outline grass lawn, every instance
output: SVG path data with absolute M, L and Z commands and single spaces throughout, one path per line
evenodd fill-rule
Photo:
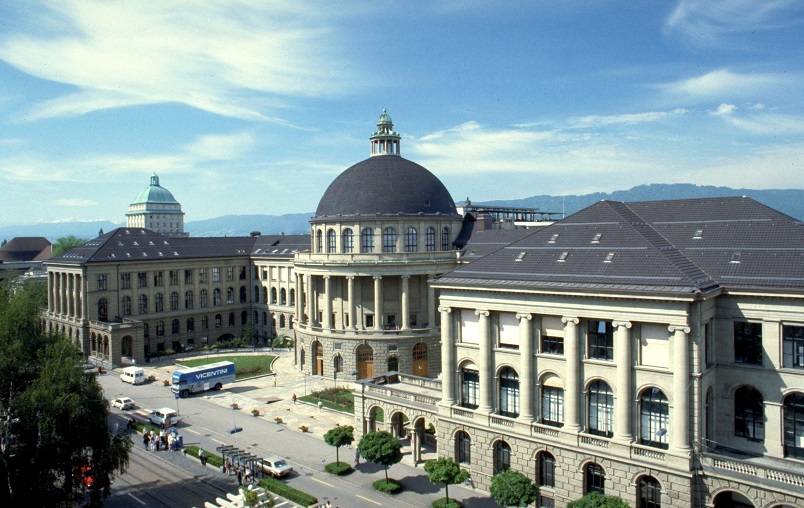
M 299 397 L 300 400 L 314 404 L 321 402 L 322 406 L 336 410 L 350 413 L 354 413 L 354 395 L 352 391 L 348 389 L 334 388 L 330 388 L 325 390 L 319 391 L 305 396 Z
M 179 365 L 187 367 L 193 367 L 223 361 L 231 361 L 235 363 L 236 375 L 236 379 L 270 373 L 272 364 L 277 357 L 273 355 L 226 355 L 228 356 L 205 357 L 185 359 L 175 362 Z

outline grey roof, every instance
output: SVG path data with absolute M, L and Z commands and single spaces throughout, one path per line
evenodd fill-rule
M 49 248 L 51 244 L 45 237 L 14 237 L 5 244 L 4 246 L 0 247 L 0 262 L 27 261 L 33 260 L 42 254 L 44 250 Z
M 78 247 L 58 257 L 50 259 L 48 263 L 73 264 L 130 261 L 134 262 L 155 261 L 163 261 L 167 259 L 185 259 L 250 256 L 264 257 L 291 258 L 295 252 L 309 248 L 309 235 L 274 235 L 239 237 L 172 237 L 142 228 L 117 228 Z
M 371 157 L 350 167 L 338 176 L 328 187 L 319 203 L 314 220 L 320 220 L 333 217 L 349 217 L 413 215 L 441 215 L 458 217 L 454 203 L 446 188 L 435 175 L 422 166 L 396 155 L 384 155 Z
M 487 230 L 476 230 L 472 231 L 469 240 L 463 248 L 463 258 L 468 261 L 472 261 L 486 256 L 519 240 L 528 235 L 533 233 L 533 230 L 521 229 L 504 230 L 500 229 L 491 229 Z
M 440 284 L 592 290 L 606 289 L 627 292 L 700 293 L 723 288 L 729 290 L 744 289 L 774 291 L 789 290 L 804 290 L 804 227 L 794 219 L 748 198 L 733 197 L 637 202 L 602 201 L 552 225 L 529 232 L 525 237 L 449 273 L 440 280 Z

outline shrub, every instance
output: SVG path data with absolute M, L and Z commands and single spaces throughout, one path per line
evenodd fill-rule
M 293 502 L 303 506 L 309 506 L 318 502 L 317 498 L 309 494 L 294 488 L 279 480 L 273 478 L 267 477 L 259 480 L 259 485 L 265 489 L 272 492 Z
M 222 457 L 216 454 L 210 452 L 206 450 L 204 450 L 208 463 L 216 467 L 222 467 L 223 463 Z M 202 450 L 198 447 L 193 445 L 189 445 L 184 448 L 185 453 L 199 459 L 199 451 Z
M 461 503 L 455 500 L 451 499 L 443 498 L 439 498 L 431 504 L 432 508 L 462 508 Z
M 372 432 L 364 435 L 358 445 L 359 452 L 367 461 L 384 466 L 385 480 L 388 481 L 388 467 L 401 461 L 402 457 L 401 450 L 401 444 L 398 439 L 389 433 L 384 431 Z
M 499 504 L 503 506 L 526 506 L 535 501 L 538 494 L 538 489 L 534 483 L 525 475 L 517 471 L 508 469 L 493 476 L 491 482 L 490 492 L 494 500 Z
M 623 500 L 617 497 L 604 495 L 598 492 L 592 492 L 577 500 L 568 503 L 567 508 L 626 508 L 629 506 Z
M 353 471 L 352 467 L 348 463 L 342 462 L 333 462 L 326 465 L 325 469 L 328 473 L 333 474 L 339 476 L 347 475 Z
M 260 413 L 259 409 L 255 408 L 251 410 L 251 414 L 255 417 L 261 416 L 260 415 Z
M 170 386 L 171 382 L 169 381 L 171 380 L 165 379 L 163 381 L 163 386 Z
M 381 479 L 373 482 L 373 487 L 378 491 L 388 494 L 396 494 L 402 490 L 402 486 L 398 483 L 392 479 Z
M 350 445 L 354 440 L 353 432 L 354 428 L 351 426 L 336 426 L 325 433 L 323 437 L 326 443 L 336 448 L 336 462 L 339 462 L 339 449 L 341 446 Z

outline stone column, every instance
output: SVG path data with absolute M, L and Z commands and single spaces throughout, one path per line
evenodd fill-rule
M 59 299 L 60 283 L 59 272 L 52 272 L 53 278 L 53 288 L 54 310 L 53 308 L 54 313 L 60 313 L 60 303 Z
M 455 364 L 455 348 L 453 343 L 452 330 L 451 307 L 438 307 L 441 314 L 441 354 L 442 366 L 441 370 L 442 374 L 442 401 L 444 405 L 449 406 L 454 405 L 456 401 L 455 392 L 455 372 L 457 368 Z
M 564 325 L 565 365 L 565 386 L 564 417 L 565 423 L 564 427 L 568 432 L 577 433 L 581 428 L 580 415 L 581 391 L 582 381 L 580 372 L 581 352 L 578 327 L 580 320 L 576 317 L 561 317 Z
M 295 276 L 295 319 L 297 323 L 303 321 L 303 306 L 302 302 L 301 281 L 301 276 L 298 274 L 294 274 Z
M 323 322 L 321 326 L 325 329 L 331 329 L 333 326 L 332 320 L 331 279 L 332 278 L 328 275 L 323 276 L 324 284 Z
M 65 314 L 65 281 L 66 281 L 64 273 L 58 273 L 59 281 L 59 293 L 58 297 L 59 301 L 59 314 Z
M 68 289 L 68 274 L 63 272 L 62 277 L 62 296 L 61 294 L 62 302 L 62 314 L 68 315 L 69 294 Z
M 382 330 L 383 309 L 382 276 L 374 276 L 374 328 L 377 332 Z
M 349 330 L 357 330 L 356 319 L 356 305 L 354 291 L 354 276 L 349 276 L 346 278 L 347 282 L 347 297 L 348 301 L 349 321 Z
M 409 300 L 410 288 L 409 286 L 410 276 L 404 275 L 401 278 L 401 329 L 406 330 L 410 329 L 409 322 L 410 313 L 409 308 Z
M 492 336 L 490 332 L 489 321 L 490 312 L 486 310 L 476 310 L 475 313 L 478 317 L 479 341 L 479 379 L 480 383 L 479 390 L 479 403 L 478 412 L 483 413 L 489 413 L 493 412 L 494 371 L 493 350 Z
M 684 325 L 680 326 L 671 325 L 667 328 L 673 335 L 672 357 L 673 373 L 673 405 L 671 415 L 670 445 L 672 449 L 681 454 L 688 454 L 690 450 L 690 441 L 689 437 L 690 385 L 689 345 L 688 338 L 690 328 Z
M 533 339 L 532 314 L 528 313 L 519 313 L 515 316 L 519 319 L 520 373 L 520 410 L 519 419 L 524 423 L 530 424 L 534 418 L 534 392 L 533 388 L 536 375 L 536 371 L 534 358 Z
M 433 278 L 426 278 L 427 288 L 427 305 L 428 327 L 433 330 L 436 326 L 435 311 L 436 311 L 435 302 L 435 291 L 432 286 Z
M 67 276 L 67 313 L 69 317 L 74 317 L 75 307 L 74 300 L 75 296 L 74 287 L 74 274 L 70 273 Z
M 54 281 L 53 272 L 48 272 L 48 288 L 47 295 L 48 307 L 48 311 L 53 312 L 55 296 L 54 298 L 55 289 Z
M 630 329 L 633 325 L 629 321 L 615 321 L 611 324 L 616 328 L 614 340 L 614 357 L 617 368 L 614 425 L 614 438 L 625 443 L 630 443 L 633 439 L 631 428 L 633 398 L 632 381 L 633 373 Z
M 80 308 L 79 315 L 82 320 L 86 320 L 87 318 L 85 296 L 85 279 L 83 274 L 79 275 L 78 294 L 78 299 Z
M 306 273 L 304 286 L 305 284 L 306 298 L 306 308 L 307 318 L 306 322 L 307 326 L 312 326 L 315 321 L 315 318 L 313 312 L 313 301 L 312 280 L 312 276 Z

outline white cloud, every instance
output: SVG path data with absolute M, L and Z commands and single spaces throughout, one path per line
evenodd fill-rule
M 256 143 L 256 138 L 253 133 L 247 132 L 237 132 L 237 133 L 218 135 L 209 135 L 201 136 L 191 143 L 185 146 L 185 150 L 194 156 L 208 160 L 230 160 L 241 156 L 252 149 Z
M 75 86 L 78 90 L 38 104 L 27 114 L 28 119 L 78 115 L 97 110 L 143 104 L 176 102 L 216 114 L 250 120 L 286 122 L 265 110 L 275 110 L 289 98 L 317 96 L 345 93 L 360 82 L 349 63 L 338 51 L 338 41 L 324 13 L 331 11 L 319 5 L 286 1 L 265 2 L 253 0 L 197 2 L 190 6 L 183 2 L 129 3 L 66 0 L 35 7 L 25 4 L 18 15 L 26 21 L 18 31 L 4 30 L 0 38 L 0 59 L 31 76 Z M 45 25 L 50 33 L 40 32 Z
M 734 112 L 738 108 L 734 104 L 722 103 L 714 110 L 709 113 L 715 116 L 721 116 L 728 115 Z
M 62 198 L 56 200 L 55 203 L 56 205 L 66 207 L 89 207 L 97 205 L 96 201 L 90 199 L 78 198 Z
M 666 20 L 665 27 L 668 31 L 680 33 L 689 39 L 700 42 L 715 42 L 724 37 L 748 31 L 754 32 L 774 29 L 783 26 L 789 26 L 801 21 L 801 15 L 793 12 L 791 8 L 799 4 L 798 0 L 680 0 Z
M 632 125 L 651 122 L 655 122 L 686 114 L 687 110 L 682 108 L 678 108 L 670 111 L 660 111 L 633 113 L 614 115 L 589 115 L 571 120 L 571 126 L 577 128 L 581 128 L 600 127 L 618 125 Z
M 794 80 L 791 76 L 769 73 L 739 73 L 723 68 L 702 75 L 658 85 L 658 87 L 666 93 L 676 96 L 709 98 L 716 97 L 737 97 L 750 96 L 766 90 L 779 87 Z
M 801 134 L 804 133 L 804 118 L 796 117 L 787 115 L 771 114 L 753 114 L 744 116 L 729 115 L 723 117 L 726 122 L 735 127 L 753 134 L 760 135 L 767 135 L 780 136 Z

